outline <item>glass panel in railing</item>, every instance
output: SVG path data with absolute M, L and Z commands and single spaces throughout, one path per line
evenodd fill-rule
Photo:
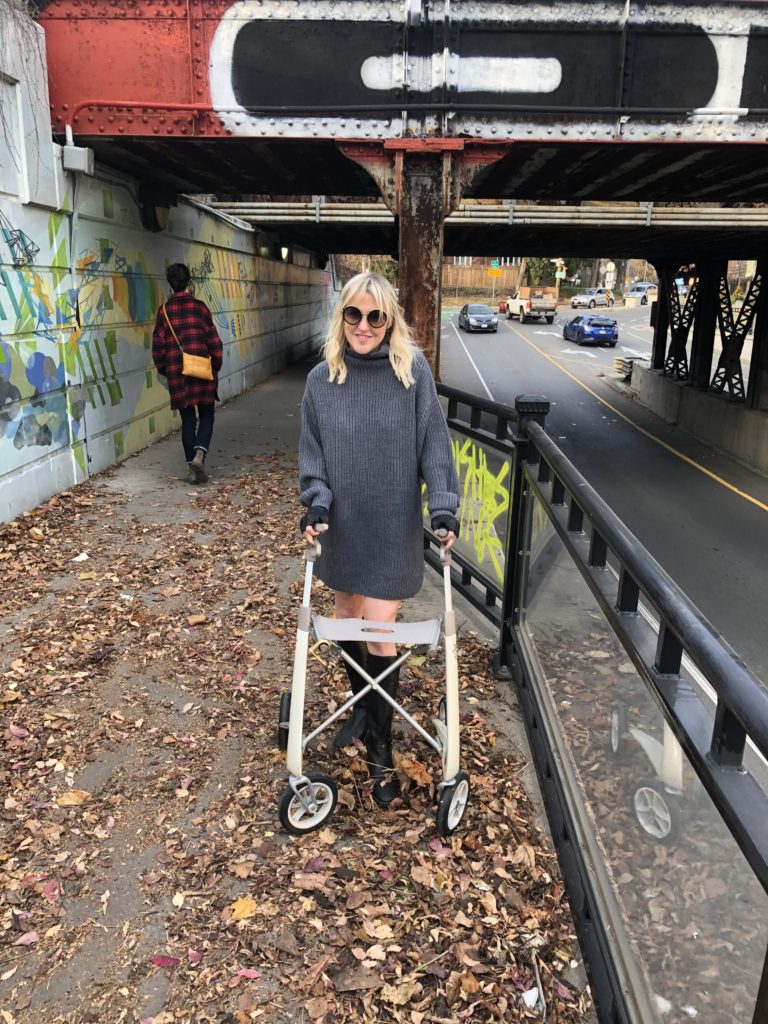
M 529 574 L 522 629 L 526 661 L 541 710 L 540 721 L 562 758 L 564 787 L 580 831 L 579 839 L 604 903 L 616 958 L 640 1008 L 640 1017 L 664 1024 L 741 1024 L 751 1022 L 768 941 L 768 898 L 695 774 L 626 652 L 619 644 L 583 577 L 540 508 L 534 510 Z M 680 695 L 697 693 L 695 681 L 685 677 L 680 684 Z
M 460 509 L 458 513 L 461 531 L 454 550 L 479 571 L 485 579 L 500 590 L 503 584 L 505 559 L 504 548 L 508 525 L 510 492 L 511 457 L 480 441 L 450 430 L 452 447 L 459 480 Z
M 714 718 L 718 698 L 716 686 L 697 666 L 691 657 L 685 651 L 682 658 L 681 675 L 685 681 L 689 692 L 695 695 L 704 705 Z M 763 789 L 768 793 L 768 761 L 747 737 L 743 758 L 744 768 L 751 773 Z M 638 612 L 657 635 L 659 618 L 651 603 L 641 593 Z

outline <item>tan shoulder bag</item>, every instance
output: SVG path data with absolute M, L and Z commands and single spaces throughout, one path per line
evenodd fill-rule
M 180 343 L 167 312 L 166 306 L 164 303 L 162 308 L 166 321 L 177 344 L 182 354 L 182 375 L 209 381 L 214 380 L 211 357 L 194 355 L 185 352 Z

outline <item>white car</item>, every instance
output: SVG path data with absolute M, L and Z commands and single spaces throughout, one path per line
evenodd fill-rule
M 593 308 L 597 306 L 605 306 L 612 307 L 614 304 L 614 299 L 610 290 L 604 287 L 586 289 L 571 298 L 571 304 L 572 308 L 582 307 Z
M 625 303 L 629 299 L 631 304 L 638 303 L 641 305 L 647 305 L 649 301 L 655 301 L 658 297 L 658 285 L 647 282 L 636 282 L 624 294 Z

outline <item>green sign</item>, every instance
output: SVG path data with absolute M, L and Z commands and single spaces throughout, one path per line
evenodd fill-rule
M 500 265 L 498 259 L 492 259 L 490 264 L 491 268 L 498 269 Z
M 557 279 L 564 280 L 566 277 L 566 271 L 564 270 L 556 270 L 555 277 Z

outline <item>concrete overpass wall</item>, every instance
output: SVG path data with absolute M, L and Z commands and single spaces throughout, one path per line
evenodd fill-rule
M 768 447 L 765 442 L 768 435 L 768 412 L 744 408 L 743 404 L 730 401 L 726 395 L 692 388 L 687 382 L 676 380 L 660 372 L 635 363 L 632 370 L 631 385 L 641 403 L 665 421 L 734 456 L 748 466 L 763 473 L 768 473 Z

